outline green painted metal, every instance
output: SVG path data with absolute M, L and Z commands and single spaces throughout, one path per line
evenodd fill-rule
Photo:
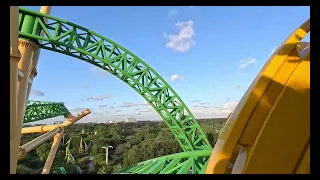
M 67 173 L 64 167 L 56 167 L 52 168 L 52 171 L 57 171 L 61 174 L 67 174 Z
M 212 152 L 212 149 L 208 150 L 201 150 L 185 152 L 174 154 L 153 159 L 142 162 L 121 171 L 118 173 L 143 174 L 204 174 L 209 158 Z
M 72 165 L 75 165 L 75 159 L 71 153 L 70 147 L 71 145 L 71 141 L 76 138 L 81 139 L 82 139 L 85 146 L 85 152 L 88 151 L 88 146 L 84 138 L 79 136 L 74 136 L 70 138 L 66 143 L 67 144 L 66 149 L 66 155 L 65 159 L 70 162 L 71 162 Z
M 144 98 L 158 113 L 169 127 L 174 135 L 177 139 L 183 151 L 190 151 L 208 149 L 212 148 L 204 133 L 190 111 L 178 95 L 160 75 L 143 61 L 135 55 L 123 47 L 109 39 L 90 30 L 82 27 L 70 22 L 57 18 L 26 9 L 20 8 L 19 13 L 19 37 L 27 39 L 39 45 L 41 48 L 53 51 L 77 58 L 92 64 L 108 72 L 117 77 L 130 86 Z M 31 20 L 25 20 L 31 16 L 35 19 L 32 25 L 32 32 L 29 31 Z M 40 36 L 40 31 L 44 31 L 45 37 Z M 48 23 L 44 23 L 44 18 L 48 18 Z M 28 30 L 25 30 L 21 27 L 28 27 Z M 42 40 L 41 44 L 38 40 Z
M 69 112 L 69 111 L 64 105 L 64 103 L 57 102 L 37 101 L 28 101 L 23 123 L 28 123 L 32 122 L 46 119 L 59 116 L 66 116 Z
M 21 32 L 30 33 L 32 33 L 33 28 L 32 24 L 33 25 L 35 21 L 35 17 L 34 17 L 31 15 L 26 15 L 24 18 L 24 22 L 21 27 Z

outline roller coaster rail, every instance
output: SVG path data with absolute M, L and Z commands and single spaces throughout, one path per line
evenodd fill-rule
M 184 152 L 189 152 L 200 151 L 213 150 L 206 136 L 190 111 L 181 99 L 165 80 L 147 64 L 135 55 L 123 47 L 111 40 L 99 34 L 70 22 L 45 14 L 22 8 L 19 9 L 18 25 L 20 42 L 25 44 L 28 43 L 35 47 L 61 53 L 84 61 L 94 65 L 114 75 L 127 84 L 142 96 L 158 113 L 173 133 Z M 61 103 L 29 101 L 25 112 L 24 123 L 32 122 L 58 116 L 63 116 L 67 118 L 70 114 L 66 107 Z M 202 168 L 206 163 L 209 156 L 205 160 L 202 158 L 193 158 L 193 164 L 199 164 Z M 192 170 L 193 173 L 199 173 L 199 170 Z M 138 171 L 142 173 L 147 173 L 140 170 Z M 179 163 L 175 165 L 180 167 Z
M 32 101 L 28 101 L 33 79 L 37 74 L 36 68 L 41 48 L 69 56 L 91 64 L 113 75 L 128 85 L 147 101 L 164 121 L 175 137 L 183 152 L 155 158 L 137 164 L 116 173 L 147 174 L 230 174 L 234 170 L 240 173 L 279 172 L 310 173 L 310 156 L 308 149 L 310 145 L 309 125 L 310 79 L 309 74 L 310 62 L 310 44 L 301 41 L 310 30 L 310 18 L 293 32 L 273 54 L 259 73 L 243 97 L 234 111 L 229 117 L 213 149 L 201 127 L 183 101 L 166 81 L 144 61 L 130 51 L 113 41 L 93 31 L 70 22 L 49 15 L 51 6 L 42 6 L 40 13 L 26 9 L 10 6 L 10 92 L 15 92 L 10 94 L 10 173 L 15 175 L 18 158 L 23 158 L 31 150 L 50 138 L 55 138 L 41 174 L 49 173 L 64 130 L 91 112 L 88 108 L 76 116 L 72 115 L 63 103 Z M 63 116 L 67 120 L 62 124 L 31 127 L 22 128 L 22 124 L 59 116 Z M 45 133 L 29 142 L 20 146 L 21 135 L 29 133 Z M 67 143 L 66 159 L 75 165 L 75 160 L 70 151 L 71 138 Z M 80 137 L 80 149 L 88 150 L 85 140 Z M 51 170 L 58 171 L 63 174 L 67 173 L 63 167 L 55 167 Z M 292 116 L 283 119 L 283 110 Z M 269 152 L 275 152 L 282 155 L 272 157 Z M 246 162 L 237 161 L 238 157 L 246 158 Z M 268 141 L 270 137 L 280 137 L 273 141 Z M 296 153 L 294 157 L 289 155 L 294 149 Z M 287 161 L 296 158 L 299 163 Z M 290 148 L 276 149 L 279 145 Z M 237 168 L 229 168 L 229 165 L 238 166 Z M 277 131 L 273 130 L 281 127 L 285 128 Z M 273 150 L 265 151 L 267 146 Z M 291 106 L 293 101 L 298 106 Z M 263 158 L 263 163 L 256 163 Z M 244 170 L 239 170 L 243 164 Z M 291 127 L 286 125 L 292 122 Z

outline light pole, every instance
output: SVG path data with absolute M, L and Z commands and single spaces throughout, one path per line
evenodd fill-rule
M 63 134 L 63 144 L 62 142 L 63 146 L 65 143 L 64 142 L 65 138 L 65 134 Z
M 106 166 L 108 162 L 108 148 L 113 148 L 113 146 L 109 146 L 105 147 L 101 147 L 105 149 L 106 149 Z

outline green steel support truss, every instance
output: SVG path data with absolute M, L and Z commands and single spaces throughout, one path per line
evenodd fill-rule
M 204 174 L 209 158 L 211 154 L 212 150 L 197 150 L 199 151 L 185 152 L 179 153 L 161 157 L 145 161 L 137 164 L 127 169 L 120 171 L 119 173 L 142 174 Z
M 28 101 L 27 107 L 26 109 L 23 123 L 28 123 L 36 121 L 42 120 L 59 116 L 66 116 L 69 112 L 69 111 L 64 105 L 64 103 L 53 102 L 39 101 Z
M 126 83 L 142 96 L 158 113 L 169 127 L 184 151 L 190 151 L 208 149 L 212 148 L 204 133 L 190 111 L 181 99 L 162 77 L 142 60 L 128 50 L 109 39 L 90 30 L 67 21 L 26 9 L 20 8 L 19 13 L 19 37 L 33 42 L 37 44 L 42 48 L 60 53 L 80 59 L 96 66 L 114 75 Z M 43 37 L 39 35 L 42 30 L 46 36 Z M 48 23 L 44 23 L 44 18 L 48 18 Z M 41 44 L 38 40 L 42 40 Z

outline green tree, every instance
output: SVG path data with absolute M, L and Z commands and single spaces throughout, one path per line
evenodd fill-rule
M 40 159 L 40 161 L 45 162 L 49 154 L 51 147 L 49 143 L 42 143 L 41 146 L 40 144 L 36 150 L 36 152 Z

